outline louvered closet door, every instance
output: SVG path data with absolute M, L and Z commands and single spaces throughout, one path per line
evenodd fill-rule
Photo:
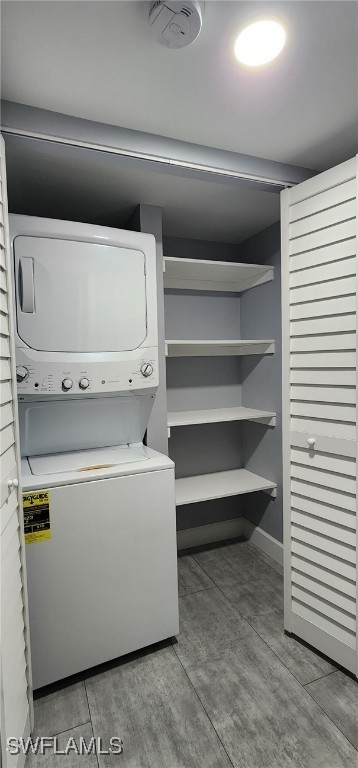
M 1 586 L 0 625 L 0 713 L 2 768 L 20 768 L 24 763 L 23 753 L 18 756 L 6 753 L 6 739 L 10 737 L 25 738 L 29 735 L 32 715 L 31 678 L 29 656 L 29 640 L 27 630 L 27 604 L 24 550 L 20 498 L 18 436 L 16 390 L 14 383 L 15 370 L 12 317 L 11 285 L 5 169 L 4 145 L 1 138 L 0 165 L 0 345 L 0 420 L 1 480 L 0 503 L 0 582 Z
M 284 533 L 285 563 L 285 629 L 299 636 L 357 675 L 357 486 L 356 477 L 357 437 L 357 176 L 357 157 L 281 194 L 282 235 L 283 376 Z

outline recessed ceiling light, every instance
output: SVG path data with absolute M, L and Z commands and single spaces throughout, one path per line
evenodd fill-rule
M 235 54 L 239 62 L 249 67 L 257 67 L 262 66 L 273 60 L 281 53 L 286 41 L 286 33 L 282 24 L 277 21 L 268 19 L 256 21 L 252 23 L 242 30 L 237 39 L 235 45 Z

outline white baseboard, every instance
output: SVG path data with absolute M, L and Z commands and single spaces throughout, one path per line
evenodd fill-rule
M 183 530 L 177 532 L 177 548 L 179 550 L 221 541 L 242 536 L 252 542 L 256 547 L 264 552 L 280 565 L 283 565 L 283 547 L 282 543 L 275 539 L 263 530 L 244 518 L 233 519 Z
M 283 544 L 274 538 L 260 527 L 256 526 L 245 518 L 242 519 L 243 525 L 243 536 L 258 548 L 269 556 L 277 563 L 283 566 Z

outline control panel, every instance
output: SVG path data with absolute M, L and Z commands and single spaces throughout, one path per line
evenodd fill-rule
M 35 362 L 28 357 L 26 351 L 18 348 L 16 372 L 18 395 L 34 395 L 47 394 L 51 395 L 94 394 L 129 391 L 134 389 L 152 388 L 158 386 L 158 370 L 157 349 L 145 349 L 147 355 L 133 360 L 128 359 L 110 362 L 107 360 L 102 363 L 98 361 L 85 364 L 79 361 L 69 365 L 68 361 Z

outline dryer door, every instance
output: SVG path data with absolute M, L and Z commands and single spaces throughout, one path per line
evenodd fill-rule
M 39 351 L 100 353 L 134 350 L 144 342 L 147 334 L 145 256 L 143 252 L 134 249 L 75 241 L 23 236 L 17 236 L 14 243 L 16 285 L 17 325 L 18 335 L 27 346 Z

